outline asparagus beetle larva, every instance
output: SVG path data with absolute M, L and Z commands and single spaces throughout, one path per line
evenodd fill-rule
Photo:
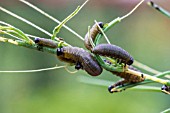
M 51 39 L 39 38 L 35 38 L 34 42 L 38 44 L 40 46 L 44 46 L 52 48 L 57 48 L 57 44 L 52 40 Z
M 91 50 L 92 46 L 90 43 L 89 36 L 92 40 L 93 41 L 94 41 L 98 33 L 100 33 L 100 29 L 98 28 L 97 24 L 94 24 L 90 30 L 90 37 L 88 31 L 87 34 L 85 36 L 84 44 L 87 49 L 90 50 Z M 98 22 L 98 24 L 102 29 L 103 27 L 104 26 L 102 22 Z
M 124 63 L 130 65 L 134 62 L 132 61 L 134 61 L 132 56 L 126 51 L 120 47 L 115 45 L 109 44 L 100 44 L 96 46 L 95 46 L 92 51 L 92 53 L 97 54 L 102 56 L 106 56 L 120 60 L 121 63 Z
M 70 47 L 66 46 L 68 47 L 57 48 L 57 56 L 60 60 L 70 63 L 70 61 L 76 65 L 75 68 L 80 69 L 80 68 L 84 69 L 87 73 L 93 76 L 97 76 L 101 74 L 103 69 L 100 66 L 93 56 L 89 53 L 83 49 L 82 48 L 74 47 Z
M 124 85 L 122 84 L 129 83 L 136 83 L 144 81 L 146 79 L 142 76 L 144 75 L 138 76 L 128 73 L 125 72 L 127 71 L 124 72 L 110 72 L 122 78 L 124 79 L 120 81 L 119 81 L 116 83 L 110 86 L 109 87 L 108 89 L 110 93 L 117 92 L 117 90 L 113 91 L 111 90 L 117 86 Z M 134 66 L 129 66 L 128 68 L 135 71 L 139 71 L 139 70 L 133 67 Z

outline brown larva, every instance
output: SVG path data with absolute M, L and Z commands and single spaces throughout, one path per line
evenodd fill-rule
M 145 78 L 144 78 L 142 73 L 141 76 L 138 76 L 128 73 L 126 71 L 124 72 L 110 72 L 122 78 L 124 79 L 120 81 L 119 81 L 116 83 L 110 86 L 108 89 L 110 93 L 113 93 L 112 89 L 117 86 L 124 85 L 122 84 L 129 83 L 136 83 L 144 81 Z M 129 66 L 128 68 L 135 71 L 139 71 L 139 70 L 133 67 L 134 66 Z
M 61 60 L 70 63 L 70 62 L 75 64 L 76 65 L 75 68 L 78 69 L 82 68 L 83 69 L 89 74 L 93 76 L 97 76 L 101 74 L 103 69 L 100 66 L 94 57 L 89 53 L 83 49 L 82 48 L 74 47 L 66 46 L 68 47 L 58 48 L 57 51 L 57 57 Z M 62 60 L 63 59 L 65 60 Z
M 40 46 L 44 46 L 52 48 L 57 48 L 57 45 L 53 40 L 44 38 L 35 38 L 34 41 L 36 43 Z
M 92 49 L 92 44 L 91 46 L 89 38 L 93 39 L 91 40 L 94 41 L 98 33 L 100 33 L 100 29 L 98 28 L 97 24 L 94 24 L 90 30 L 90 37 L 88 31 L 86 35 L 85 34 L 84 44 L 87 49 L 90 50 Z M 102 22 L 98 22 L 98 24 L 102 29 L 103 27 L 103 23 Z

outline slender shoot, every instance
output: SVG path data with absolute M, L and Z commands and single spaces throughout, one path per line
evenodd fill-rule
M 121 17 L 120 16 L 120 20 L 122 20 L 130 15 L 142 4 L 145 0 L 141 0 L 129 13 Z
M 132 70 L 129 69 L 125 72 L 138 76 L 142 77 L 141 76 L 145 78 L 146 79 L 156 82 L 169 86 L 170 86 L 170 80 L 167 80 L 161 79 L 155 76 L 153 76 L 139 72 Z M 167 73 L 166 72 L 166 74 L 167 74 Z M 165 74 L 164 73 L 164 75 L 165 75 Z
M 53 70 L 67 67 L 65 66 L 54 66 L 56 67 L 46 68 L 33 70 L 25 70 L 11 71 L 0 71 L 0 73 L 28 73 L 39 72 Z
M 102 30 L 105 32 L 118 23 L 122 21 L 120 20 L 122 20 L 129 16 L 142 4 L 145 0 L 141 0 L 135 7 L 136 8 L 134 8 L 127 14 L 121 17 L 118 17 L 105 25 L 104 27 L 106 27 Z M 102 34 L 98 34 L 100 35 L 97 35 L 97 37 L 94 42 L 96 45 L 98 44 L 100 39 L 102 36 Z
M 159 113 L 169 113 L 170 112 L 170 108 L 167 109 Z
M 152 7 L 164 15 L 170 18 L 170 13 L 166 10 L 154 3 L 155 2 L 150 1 L 149 3 L 148 1 L 148 5 Z
M 144 70 L 152 73 L 155 74 L 161 73 L 161 72 L 154 69 L 150 67 L 139 62 L 135 60 L 136 61 L 132 64 L 135 66 L 139 68 L 144 69 Z
M 78 72 L 78 70 L 72 71 L 70 71 L 67 67 L 69 66 L 67 65 L 64 67 L 67 72 L 71 74 L 74 74 Z
M 67 22 L 77 14 L 78 14 L 78 13 L 88 1 L 88 0 L 84 2 L 86 3 L 83 3 L 83 5 L 77 7 L 77 9 L 67 17 L 57 26 L 54 28 L 53 33 L 53 37 L 52 35 L 51 39 L 54 40 L 56 36 L 59 32 L 63 25 Z M 82 40 L 83 40 L 83 39 L 82 38 Z
M 37 7 L 29 2 L 25 0 L 18 0 L 25 4 L 34 9 L 43 15 L 57 23 L 60 24 L 61 22 L 47 13 Z M 67 26 L 65 25 L 62 26 L 65 28 L 79 38 L 83 41 L 84 40 L 82 36 L 81 36 L 76 32 Z
M 12 39 L 8 39 L 3 37 L 0 37 L 0 42 L 6 42 L 16 45 L 18 45 L 18 42 Z
M 18 39 L 19 37 L 19 39 L 24 40 L 31 44 L 35 44 L 33 43 L 35 42 L 28 37 L 20 30 L 14 27 L 6 26 L 0 26 L 0 31 L 1 29 L 0 35 L 2 33 L 7 34 L 11 36 L 13 36 L 13 37 Z
M 16 14 L 2 7 L 0 7 L 0 10 L 18 19 L 30 25 L 38 30 L 51 37 L 52 35 L 52 34 L 40 27 L 26 19 L 20 16 L 19 16 Z
M 78 76 L 77 79 L 78 81 L 86 84 L 94 85 L 107 87 L 111 84 L 113 84 L 113 82 L 111 81 L 99 79 L 89 77 L 83 76 Z M 148 86 L 138 86 L 130 88 L 132 90 L 137 91 L 141 90 L 139 91 L 146 91 L 157 92 L 161 92 L 161 88 L 160 87 Z M 121 90 L 119 91 L 123 90 L 123 88 L 118 90 Z
M 107 42 L 107 43 L 111 44 L 108 38 L 104 32 L 98 24 L 99 23 L 95 20 L 94 20 L 99 29 L 103 35 Z

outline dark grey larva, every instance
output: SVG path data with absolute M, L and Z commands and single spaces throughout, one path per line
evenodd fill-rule
M 90 39 L 91 37 L 92 41 L 94 41 L 98 33 L 100 33 L 100 29 L 98 28 L 97 24 L 94 24 L 90 30 L 90 36 L 87 35 L 89 35 L 88 31 L 87 34 L 85 36 L 84 44 L 87 49 L 90 50 L 91 50 L 92 46 L 90 43 L 89 37 Z M 98 24 L 102 29 L 103 27 L 103 23 L 102 22 L 98 22 Z
M 60 60 L 64 59 L 64 61 L 70 63 L 70 60 L 72 63 L 73 61 L 76 66 L 75 68 L 78 69 L 80 69 L 81 65 L 83 70 L 84 69 L 88 74 L 89 74 L 93 76 L 97 76 L 101 74 L 103 69 L 100 66 L 93 56 L 89 53 L 83 49 L 82 48 L 74 47 L 69 47 L 71 46 L 67 47 L 59 48 L 57 50 L 57 56 L 58 56 Z
M 44 46 L 52 48 L 57 48 L 57 45 L 53 40 L 44 38 L 35 38 L 34 41 L 36 43 L 40 46 Z
M 115 45 L 109 44 L 100 44 L 96 46 L 95 46 L 92 51 L 92 53 L 97 54 L 102 56 L 106 56 L 114 58 L 120 60 L 120 62 L 130 65 L 134 62 L 132 61 L 134 61 L 132 56 L 126 51 L 120 47 Z

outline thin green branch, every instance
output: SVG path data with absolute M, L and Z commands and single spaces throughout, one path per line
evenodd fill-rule
M 154 74 L 159 74 L 163 72 L 161 72 L 156 70 L 148 66 L 143 64 L 136 60 L 135 60 L 133 64 L 133 65 L 146 71 Z M 170 78 L 170 75 L 166 74 L 168 75 L 163 75 L 165 76 L 163 77 Z
M 155 76 L 153 76 L 139 72 L 132 70 L 128 69 L 126 72 L 140 77 L 142 76 L 146 79 L 159 83 L 169 86 L 170 86 L 170 80 L 166 80 L 159 78 Z M 158 75 L 161 76 L 161 77 L 166 75 L 166 74 L 170 72 L 170 71 L 165 72 L 167 73 L 163 73 L 163 76 L 162 74 Z
M 34 43 L 29 37 L 36 38 L 38 38 L 38 36 L 36 36 L 24 33 L 24 32 L 17 28 L 9 24 L 2 21 L 0 21 L 0 24 L 7 25 L 2 27 L 7 27 L 7 26 L 12 28 L 13 29 L 17 31 L 18 37 L 14 36 L 13 35 L 8 33 L 9 32 L 4 32 L 4 33 L 14 37 L 15 38 L 21 40 L 19 39 L 24 39 L 26 41 L 31 42 L 31 44 Z M 62 46 L 69 46 L 71 45 L 65 42 L 61 43 L 64 45 Z M 59 42 L 62 41 L 57 38 L 57 39 Z M 0 33 L 1 35 L 2 33 L 3 32 Z M 22 37 L 20 37 L 21 34 Z M 22 38 L 23 36 L 24 38 Z M 25 37 L 26 37 L 27 38 L 25 38 Z
M 60 21 L 48 14 L 34 5 L 30 3 L 29 2 L 24 0 L 20 0 L 21 2 L 36 10 L 37 11 L 48 18 L 59 24 L 62 23 Z M 65 25 L 62 26 L 65 28 L 76 36 L 82 40 L 83 40 L 85 39 L 76 32 L 67 26 Z
M 121 17 L 120 20 L 123 20 L 124 19 L 133 13 L 145 0 L 141 0 L 129 13 Z
M 12 39 L 4 38 L 5 37 L 0 37 L 0 42 L 6 42 L 16 45 L 18 45 L 18 42 Z
M 124 70 L 124 65 L 122 64 L 117 64 L 115 61 L 115 63 L 111 65 L 106 63 L 105 61 L 104 63 L 104 59 L 100 56 L 98 55 L 94 55 L 96 59 L 102 67 L 108 71 L 110 71 L 123 72 Z M 109 58 L 111 59 L 109 60 L 115 60 L 113 59 Z M 107 58 L 106 57 L 106 59 L 107 59 Z
M 139 62 L 135 60 L 133 64 L 135 66 L 139 68 L 144 69 L 144 70 L 152 73 L 155 74 L 161 73 L 161 72 L 154 69 L 150 67 Z
M 18 40 L 18 38 L 26 41 L 30 43 L 31 44 L 35 43 L 32 41 L 34 40 L 32 40 L 28 37 L 20 30 L 14 27 L 6 26 L 0 26 L 1 33 L 0 34 L 3 33 L 10 35 L 14 37 L 17 37 Z
M 21 40 L 21 38 L 19 38 L 15 35 L 9 33 L 5 31 L 1 31 L 0 29 L 0 34 L 5 34 L 10 36 L 16 39 Z
M 170 108 L 167 109 L 159 113 L 170 113 Z
M 20 16 L 19 16 L 16 14 L 2 7 L 0 7 L 0 10 L 18 19 L 28 24 L 42 32 L 46 34 L 51 37 L 52 35 L 52 34 L 38 26 L 31 22 Z
M 52 48 L 44 47 L 40 49 L 38 48 L 36 44 L 31 44 L 25 41 L 18 40 L 8 39 L 9 38 L 0 37 L 0 41 L 3 42 L 5 42 L 10 43 L 15 45 L 24 47 L 36 50 L 49 53 L 54 54 L 56 54 L 56 49 Z
M 10 71 L 0 71 L 0 73 L 28 73 L 39 72 L 53 70 L 67 67 L 65 66 L 54 66 L 56 67 L 46 68 L 33 70 L 24 70 Z
M 79 13 L 79 12 L 84 6 L 88 1 L 89 0 L 87 0 L 80 6 L 78 6 L 76 10 L 63 20 L 59 25 L 54 28 L 53 33 L 53 37 L 52 35 L 51 39 L 54 40 L 56 36 L 59 32 L 63 25 L 67 22 L 77 14 Z M 83 40 L 83 39 L 84 38 L 80 39 Z
M 170 13 L 166 10 L 154 3 L 155 2 L 150 1 L 149 3 L 148 1 L 148 5 L 152 7 L 164 15 L 170 18 Z
M 109 30 L 109 29 L 118 23 L 122 21 L 120 20 L 122 20 L 129 16 L 142 4 L 145 0 L 141 0 L 130 12 L 125 15 L 121 17 L 118 17 L 110 22 L 110 23 L 105 24 L 104 27 L 103 31 L 105 32 Z M 98 34 L 100 35 L 97 35 L 97 37 L 94 42 L 96 45 L 98 44 L 100 39 L 102 36 L 102 34 Z
M 170 71 L 164 71 L 166 72 L 161 72 L 154 76 L 160 78 L 170 74 Z
M 114 82 L 100 79 L 98 79 L 90 77 L 82 76 L 78 76 L 77 79 L 78 81 L 84 83 L 93 85 L 102 86 L 108 87 L 110 84 L 114 84 L 112 83 Z M 132 87 L 130 88 L 131 90 L 140 91 L 138 90 L 142 91 L 146 91 L 157 92 L 161 92 L 161 88 L 160 87 L 148 86 L 135 86 L 137 87 Z M 124 90 L 124 88 L 118 90 L 120 90 L 120 91 Z
M 139 91 L 137 90 L 146 91 L 149 92 L 147 91 L 154 92 L 158 92 L 162 93 L 161 88 L 160 87 L 150 86 L 135 86 L 137 87 L 130 88 L 130 90 L 134 90 Z
M 106 40 L 108 44 L 111 44 L 108 38 L 100 26 L 99 26 L 97 21 L 95 20 L 94 20 L 100 31 Z

